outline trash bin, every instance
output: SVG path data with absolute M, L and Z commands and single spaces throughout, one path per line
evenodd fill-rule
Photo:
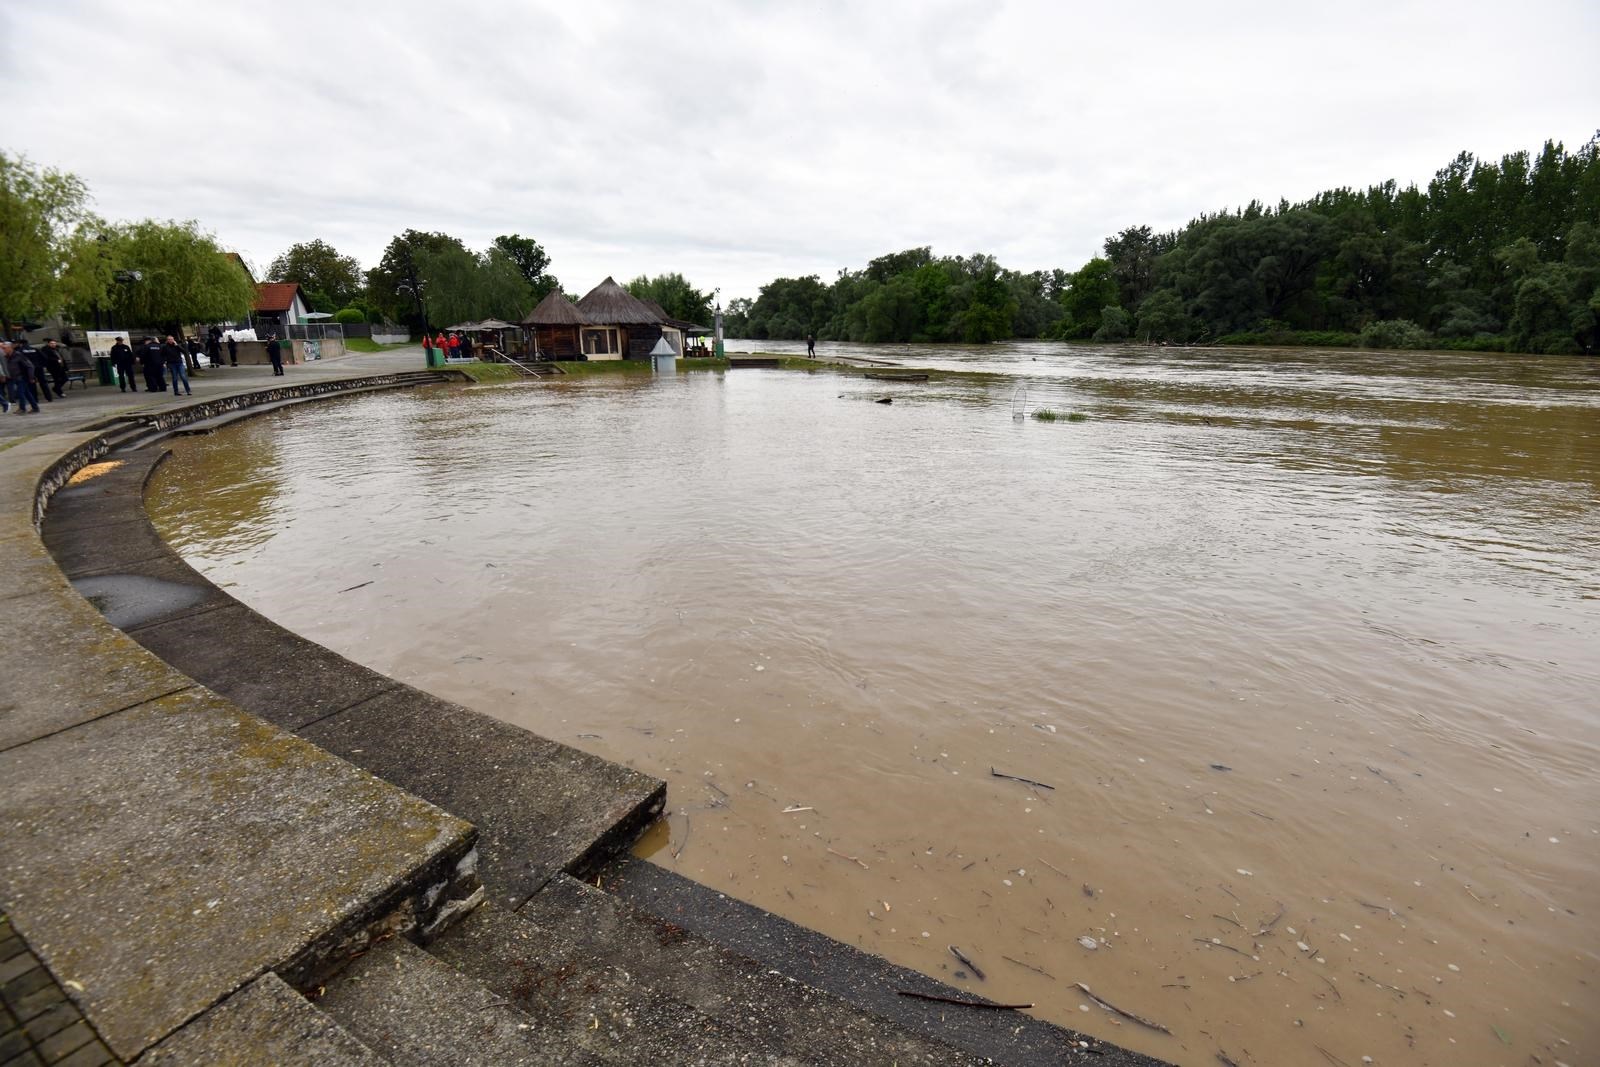
M 431 369 L 436 368 L 442 368 L 445 364 L 445 354 L 442 350 L 435 348 L 429 348 L 427 351 L 427 367 Z
M 95 356 L 95 365 L 99 384 L 106 387 L 117 383 L 113 375 L 113 365 L 110 356 Z

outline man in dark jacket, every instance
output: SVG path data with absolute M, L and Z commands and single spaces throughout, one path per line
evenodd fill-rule
M 268 356 L 273 367 L 275 376 L 284 376 L 281 345 L 275 334 L 270 334 L 266 347 Z
M 53 402 L 53 396 L 48 383 L 48 372 L 44 366 L 42 353 L 27 341 L 25 337 L 19 336 L 13 346 L 13 354 L 19 354 L 23 357 L 28 379 L 36 390 L 35 402 L 40 396 L 47 402 Z
M 228 349 L 230 366 L 237 367 L 238 363 L 238 342 L 235 336 L 230 332 L 227 337 L 227 345 Z
M 148 392 L 166 391 L 166 385 L 163 374 L 164 360 L 160 345 L 153 337 L 147 337 L 138 352 Z
M 17 413 L 39 413 L 38 400 L 33 382 L 35 370 L 27 353 L 32 349 L 20 339 L 13 346 L 10 353 L 6 358 L 6 371 L 15 390 Z
M 39 350 L 35 363 L 40 373 L 39 384 L 47 390 L 53 389 L 55 398 L 64 398 L 64 388 L 68 373 L 64 358 L 64 353 L 55 339 L 51 338 L 46 341 L 43 349 Z
M 165 364 L 167 373 L 172 383 L 172 391 L 175 397 L 178 395 L 178 387 L 181 381 L 186 395 L 192 395 L 192 391 L 186 371 L 185 362 L 187 354 L 184 347 L 178 343 L 173 335 L 167 335 L 165 343 L 161 346 L 160 351 Z
M 221 366 L 221 342 L 222 332 L 219 326 L 213 325 L 208 330 L 206 345 L 206 353 L 211 366 L 216 367 Z
M 136 383 L 132 376 L 134 361 L 134 356 L 131 348 L 120 335 L 115 341 L 110 351 L 110 357 L 116 369 L 120 392 L 138 391 Z

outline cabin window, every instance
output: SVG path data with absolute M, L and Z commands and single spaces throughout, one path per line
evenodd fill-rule
M 613 327 L 604 329 L 587 329 L 583 330 L 584 354 L 589 355 L 611 355 L 620 353 L 619 331 Z

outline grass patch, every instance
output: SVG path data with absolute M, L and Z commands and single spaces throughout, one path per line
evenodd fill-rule
M 517 368 L 509 364 L 478 361 L 477 362 L 448 364 L 443 368 L 435 368 L 446 370 L 457 370 L 466 374 L 478 383 L 491 383 L 522 380 L 523 376 Z
M 1087 421 L 1087 416 L 1079 412 L 1057 412 L 1051 409 L 1042 408 L 1033 412 L 1032 417 L 1038 421 L 1047 422 L 1065 421 L 1074 423 Z
M 360 337 L 347 337 L 344 341 L 347 352 L 377 353 L 415 345 L 412 341 L 388 345 L 382 345 L 368 338 Z

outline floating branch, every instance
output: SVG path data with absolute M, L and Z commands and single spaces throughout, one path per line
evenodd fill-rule
M 1051 979 L 1054 980 L 1054 976 L 1047 972 L 1039 968 L 1020 960 L 1008 956 L 1002 955 L 1002 959 Z
M 1117 1007 L 1094 994 L 1087 985 L 1074 981 L 1073 985 L 1103 1009 L 1147 1027 L 1171 1036 L 1171 1032 L 1167 1027 Z
M 947 948 L 953 956 L 965 966 L 970 969 L 973 973 L 980 981 L 986 980 L 986 976 L 984 972 L 956 946 L 951 945 Z
M 1030 779 L 1001 772 L 991 767 L 991 775 L 994 777 L 1014 781 L 1049 790 L 1054 790 L 1055 786 Z
M 897 989 L 896 993 L 902 996 L 929 1001 L 982 1009 L 1003 1010 L 1026 1010 L 1034 1007 L 1033 1003 L 1023 1004 L 1001 1004 L 978 1000 L 966 1000 Z

